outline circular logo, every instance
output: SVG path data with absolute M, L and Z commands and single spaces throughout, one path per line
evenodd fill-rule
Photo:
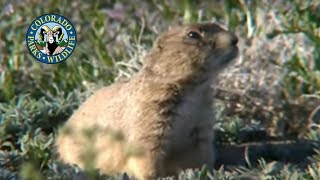
M 75 29 L 70 21 L 61 15 L 55 14 L 45 14 L 35 19 L 29 27 L 27 33 L 26 38 L 26 42 L 29 50 L 33 57 L 37 59 L 38 61 L 49 64 L 56 64 L 62 62 L 68 58 L 73 52 L 76 46 L 76 33 Z

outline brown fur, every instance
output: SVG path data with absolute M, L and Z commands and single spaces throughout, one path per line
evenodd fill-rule
M 88 148 L 95 152 L 95 159 L 92 159 L 94 166 L 105 173 L 125 172 L 138 179 L 153 179 L 160 176 L 175 175 L 182 169 L 191 168 L 198 168 L 205 164 L 211 169 L 214 163 L 213 134 L 213 116 L 211 88 L 212 81 L 223 68 L 238 55 L 237 40 L 235 35 L 221 28 L 217 24 L 196 24 L 177 27 L 173 28 L 159 37 L 145 60 L 143 68 L 126 83 L 115 83 L 96 92 L 76 111 L 66 124 L 65 128 L 69 129 L 70 133 L 60 133 L 56 142 L 61 159 L 65 162 L 84 166 L 83 156 Z M 84 129 L 92 129 L 95 133 L 94 139 L 88 142 L 83 134 Z M 110 132 L 120 131 L 123 135 L 123 140 L 113 140 Z M 133 147 L 140 149 L 142 153 L 130 156 L 127 150 Z M 189 32 L 194 32 L 193 37 L 188 36 Z

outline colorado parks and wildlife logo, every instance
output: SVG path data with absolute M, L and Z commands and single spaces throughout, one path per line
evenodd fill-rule
M 70 21 L 61 15 L 55 14 L 45 14 L 35 19 L 29 27 L 27 32 L 26 39 L 27 45 L 30 52 L 34 58 L 41 62 L 49 64 L 54 64 L 59 63 L 67 59 L 73 52 L 76 46 L 76 33 L 75 29 Z

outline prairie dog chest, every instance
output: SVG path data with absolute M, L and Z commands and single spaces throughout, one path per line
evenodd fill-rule
M 183 96 L 180 104 L 176 108 L 176 114 L 174 118 L 173 117 L 172 132 L 168 133 L 171 140 L 173 146 L 181 147 L 192 144 L 192 136 L 200 136 L 196 138 L 201 138 L 201 136 L 206 137 L 208 136 L 208 133 L 210 133 L 213 125 L 213 120 L 212 97 L 212 91 L 209 84 L 206 83 L 199 86 L 188 92 Z

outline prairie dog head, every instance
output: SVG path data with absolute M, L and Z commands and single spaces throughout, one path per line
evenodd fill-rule
M 156 41 L 145 62 L 144 69 L 151 71 L 154 74 L 159 76 L 177 78 L 185 76 L 203 76 L 203 78 L 208 78 L 209 74 L 215 74 L 226 67 L 238 54 L 238 49 L 237 45 L 238 39 L 234 34 L 222 28 L 218 25 L 213 23 L 207 23 L 203 24 L 194 24 L 175 27 L 162 34 Z

